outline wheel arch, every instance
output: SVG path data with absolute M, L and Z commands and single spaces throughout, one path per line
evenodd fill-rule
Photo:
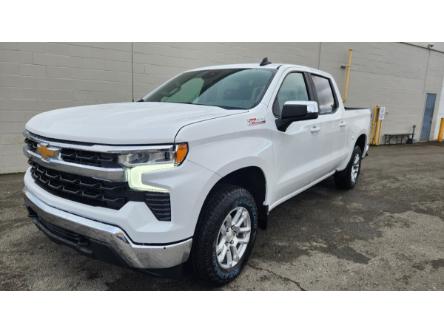
M 367 134 L 365 133 L 361 133 L 353 143 L 353 145 L 349 146 L 346 147 L 350 147 L 348 152 L 345 159 L 344 160 L 337 169 L 336 171 L 341 171 L 345 169 L 352 155 L 355 146 L 359 146 L 363 154 L 365 153 L 365 149 L 367 145 Z
M 259 225 L 261 228 L 265 228 L 267 223 L 268 209 L 268 205 L 266 204 L 267 186 L 267 181 L 265 173 L 260 167 L 253 165 L 245 166 L 227 173 L 216 182 L 211 188 L 204 201 L 199 214 L 199 221 L 209 199 L 221 184 L 227 184 L 239 186 L 249 191 L 252 195 L 258 208 L 259 218 Z
M 362 154 L 363 153 L 365 152 L 365 148 L 367 143 L 367 135 L 365 134 L 361 134 L 357 139 L 353 147 L 353 150 L 355 146 L 359 146 L 361 150 Z

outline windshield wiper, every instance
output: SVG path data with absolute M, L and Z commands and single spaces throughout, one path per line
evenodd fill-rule
M 245 110 L 246 108 L 237 107 L 231 106 L 215 105 L 209 104 L 191 103 L 185 103 L 188 104 L 196 105 L 207 106 L 212 106 L 217 107 L 228 110 Z
M 230 106 L 217 105 L 205 104 L 189 102 L 174 102 L 168 101 L 170 102 L 164 101 L 158 101 L 158 103 L 168 103 L 185 104 L 192 105 L 205 106 L 209 106 L 218 107 L 227 110 L 245 110 L 249 108 L 246 108 Z M 150 102 L 146 100 L 142 99 L 137 100 L 137 102 Z

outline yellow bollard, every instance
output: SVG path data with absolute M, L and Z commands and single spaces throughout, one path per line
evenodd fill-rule
M 373 145 L 375 144 L 374 140 L 376 128 L 377 111 L 377 106 L 375 106 L 372 110 L 371 127 L 370 136 L 370 140 L 369 140 L 371 145 Z
M 441 118 L 439 131 L 438 138 L 438 142 L 443 142 L 444 138 L 444 118 Z
M 382 125 L 382 121 L 379 118 L 380 106 L 378 105 L 373 108 L 372 113 L 371 131 L 371 135 L 370 144 L 373 145 L 379 145 L 380 143 L 380 137 Z

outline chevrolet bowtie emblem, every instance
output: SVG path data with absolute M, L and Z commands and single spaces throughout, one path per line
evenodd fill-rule
M 50 147 L 46 144 L 39 143 L 37 146 L 37 151 L 43 159 L 48 160 L 49 158 L 53 158 L 57 157 L 60 151 L 60 149 L 58 148 Z

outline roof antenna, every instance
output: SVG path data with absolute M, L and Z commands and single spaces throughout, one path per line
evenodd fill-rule
M 260 64 L 260 66 L 265 66 L 271 64 L 271 61 L 268 60 L 268 57 L 264 57 L 266 58 L 263 58 Z

